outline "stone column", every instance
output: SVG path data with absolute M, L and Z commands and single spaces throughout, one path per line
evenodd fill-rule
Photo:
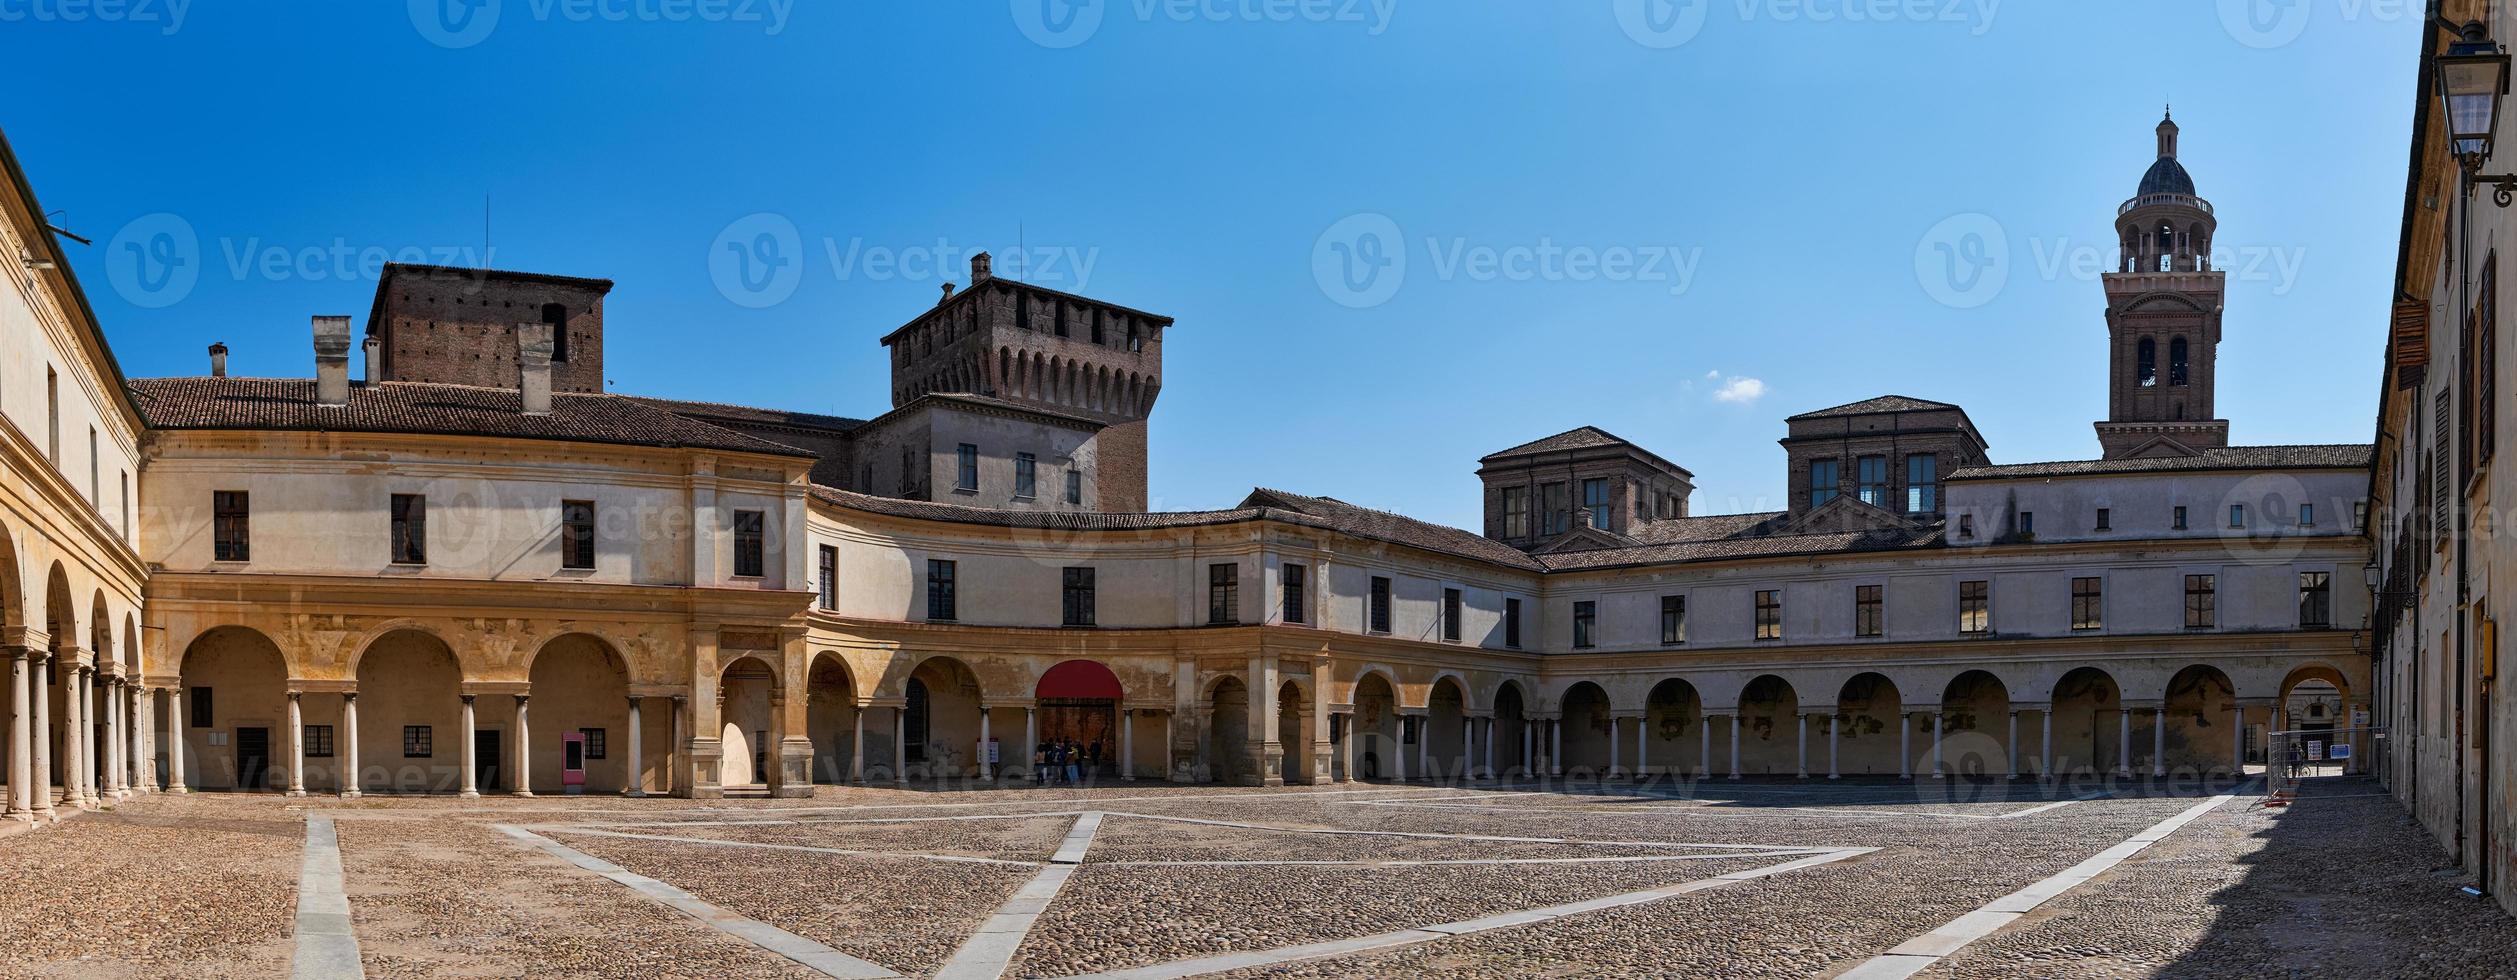
M 1637 782 L 1647 777 L 1648 766 L 1648 723 L 1649 719 L 1648 710 L 1636 719 L 1636 754 L 1633 775 Z
M 1547 770 L 1550 777 L 1559 777 L 1563 774 L 1562 751 L 1562 721 L 1560 717 L 1548 719 L 1547 723 L 1549 735 L 1548 762 Z
M 33 736 L 30 713 L 29 676 L 29 653 L 24 647 L 9 647 L 6 651 L 9 663 L 10 736 L 7 775 L 9 790 L 5 813 L 6 819 L 22 822 L 32 822 L 30 779 L 33 769 L 30 741 Z
M 523 797 L 534 796 L 531 788 L 529 706 L 529 694 L 516 694 L 515 699 L 515 719 L 516 725 L 513 769 L 515 782 L 512 795 Z
M 2119 761 L 2117 776 L 2126 777 L 2133 775 L 2130 765 L 2132 710 L 2128 704 L 2119 709 Z
M 1829 755 L 1828 778 L 1832 780 L 1840 778 L 1839 758 L 1840 738 L 1842 724 L 1836 716 L 1830 715 L 1827 723 L 1829 743 L 1828 748 Z
M 97 749 L 94 692 L 95 667 L 83 666 L 76 671 L 75 694 L 78 700 L 76 738 L 78 749 L 76 772 L 80 803 L 92 809 L 100 804 L 96 784 L 98 769 L 96 758 Z
M 2163 706 L 2152 711 L 2154 742 L 2152 777 L 2161 779 L 2167 775 L 2164 752 L 2165 744 L 2165 730 L 2167 714 Z
M 1495 720 L 1491 715 L 1482 720 L 1481 726 L 1484 732 L 1483 746 L 1484 752 L 1484 777 L 1490 780 L 1497 778 L 1495 760 Z
M 65 661 L 61 666 L 60 686 L 63 692 L 61 764 L 59 777 L 63 792 L 63 803 L 74 808 L 84 803 L 84 781 L 81 751 L 84 741 L 81 732 L 83 725 L 81 714 L 81 679 L 84 669 L 72 661 Z
M 851 783 L 861 785 L 864 781 L 864 761 L 866 750 L 864 743 L 864 716 L 870 705 L 860 702 L 852 705 L 852 720 L 853 730 L 847 778 Z
M 475 720 L 474 695 L 466 694 L 460 696 L 461 708 L 459 756 L 459 797 L 476 799 L 479 795 L 475 773 Z
M 1431 764 L 1430 741 L 1430 713 L 1417 717 L 1417 770 L 1421 776 L 1430 781 L 1437 776 Z
M 343 798 L 357 798 L 361 796 L 361 771 L 356 692 L 346 692 L 343 696 L 341 744 L 344 750 L 344 760 L 339 795 Z
M 1710 716 L 1699 710 L 1700 753 L 1698 778 L 1711 778 L 1710 763 Z
M 31 773 L 29 781 L 31 813 L 40 820 L 52 818 L 55 812 L 52 796 L 54 773 L 51 755 L 51 729 L 49 715 L 50 676 L 55 655 L 45 650 L 31 650 L 29 659 L 30 673 L 28 681 L 32 701 L 31 724 Z
M 906 784 L 905 768 L 906 764 L 905 737 L 905 704 L 891 708 L 893 735 L 893 771 L 895 784 Z
M 286 784 L 288 797 L 302 797 L 306 795 L 304 776 L 306 761 L 302 715 L 302 691 L 287 691 L 287 733 L 290 756 L 289 770 Z
M 1338 750 L 1341 781 L 1351 783 L 1355 778 L 1355 764 L 1353 747 L 1357 739 L 1357 734 L 1354 729 L 1355 716 L 1351 711 L 1338 716 L 1346 719 L 1338 723 L 1342 729 L 1342 736 L 1338 741 Z
M 1735 711 L 1730 717 L 1730 779 L 1737 780 L 1741 775 L 1741 727 L 1739 714 Z
M 106 800 L 119 800 L 124 796 L 123 785 L 122 751 L 124 742 L 120 720 L 121 684 L 119 679 L 108 676 L 95 692 L 103 735 L 98 745 L 100 796 Z
M 148 737 L 149 721 L 144 686 L 136 681 L 124 685 L 120 706 L 126 719 L 125 760 L 126 785 L 135 793 L 151 791 L 155 788 L 153 757 L 149 750 L 150 741 Z
M 1942 749 L 1945 731 L 1945 712 L 1940 708 L 1936 707 L 1932 714 L 1932 762 L 1934 779 L 1945 779 L 1945 768 Z
M 2053 779 L 2052 728 L 2053 720 L 2050 702 L 2040 712 L 2042 725 L 2040 771 L 2040 775 L 2049 781 Z
M 625 795 L 635 798 L 642 798 L 646 795 L 644 774 L 643 733 L 644 722 L 643 697 L 629 696 L 628 701 L 629 714 L 628 723 L 628 760 L 626 768 Z
M 183 709 L 183 689 L 179 681 L 176 686 L 167 689 L 166 733 L 168 766 L 168 793 L 184 794 L 189 792 L 185 779 L 185 765 L 184 754 L 190 725 Z
M 2018 748 L 2018 711 L 2014 709 L 2007 712 L 2008 720 L 2008 739 L 2005 745 L 2005 754 L 2007 759 L 2010 778 L 2017 779 L 2023 774 Z
M 1120 741 L 1120 763 L 1122 781 L 1131 782 L 1136 781 L 1133 747 L 1134 709 L 1122 709 L 1120 717 L 1121 724 Z M 1030 742 L 1026 741 L 1023 757 L 1028 760 Z M 1027 720 L 1030 716 L 1031 709 L 1026 708 Z
M 1406 729 L 1406 716 L 1397 714 L 1393 708 L 1392 719 L 1398 727 L 1398 735 L 1393 738 L 1388 755 L 1392 765 L 1392 778 L 1395 782 L 1403 784 L 1407 781 L 1406 753 L 1404 747 L 1404 736 Z
M 1522 742 L 1524 775 L 1533 777 L 1539 774 L 1536 765 L 1535 732 L 1538 722 L 1525 716 L 1523 720 L 1523 737 Z
M 979 711 L 979 731 L 977 747 L 975 753 L 978 764 L 978 776 L 981 781 L 985 782 L 994 780 L 995 770 L 994 765 L 989 762 L 987 753 L 992 739 L 991 719 L 992 709 L 983 703 Z
M 1606 774 L 1602 778 L 1614 778 L 1620 769 L 1620 749 L 1622 733 L 1621 720 L 1612 715 L 1610 719 L 1611 723 L 1611 731 L 1608 738 L 1609 755 Z
M 1900 763 L 1899 774 L 1901 778 L 1912 778 L 1912 755 L 1910 746 L 1912 714 L 1901 710 L 1899 716 L 1900 740 Z
M 1796 712 L 1796 748 L 1797 778 L 1806 779 L 1809 775 L 1807 744 L 1807 713 Z
M 691 791 L 685 780 L 685 776 L 680 761 L 682 754 L 687 749 L 684 731 L 684 717 L 687 706 L 687 697 L 682 695 L 671 696 L 666 773 L 668 794 L 687 796 Z
M 1165 778 L 1170 781 L 1181 782 L 1189 781 L 1178 765 L 1176 759 L 1176 720 L 1179 712 L 1175 708 L 1164 713 L 1163 759 L 1166 769 Z
M 2232 757 L 2233 773 L 2243 778 L 2245 767 L 2246 708 L 2241 704 L 2236 706 L 2232 714 L 2233 718 Z

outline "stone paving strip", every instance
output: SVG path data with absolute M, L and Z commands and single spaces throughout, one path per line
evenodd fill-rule
M 502 824 L 495 827 L 510 837 L 629 888 L 657 902 L 685 913 L 709 926 L 784 957 L 827 976 L 855 980 L 895 980 L 902 975 L 874 963 L 852 957 L 827 946 L 709 904 L 669 884 L 627 870 L 521 828 Z
M 1827 852 L 1784 863 L 1661 887 L 1552 906 L 1340 940 L 1200 958 L 1150 966 L 1079 975 L 1069 980 L 1169 980 L 1395 948 L 1502 929 L 1537 924 L 1578 914 L 1647 903 L 1844 860 L 1873 852 L 1875 848 L 1850 848 Z
M 1045 910 L 1081 864 L 1105 817 L 1101 812 L 1083 812 L 1046 867 L 985 921 L 963 944 L 937 975 L 936 980 L 995 980 L 1002 977 L 1024 939 Z
M 308 816 L 295 919 L 295 953 L 292 966 L 292 980 L 364 980 L 364 972 L 345 888 L 337 835 L 332 819 L 320 816 Z
M 1987 904 L 1921 936 L 1911 939 L 1839 975 L 1839 980 L 1905 980 L 1971 944 L 2019 920 L 2039 906 L 2100 875 L 2237 796 L 2233 791 L 2201 802 L 2068 869 Z
M 714 838 L 628 833 L 562 825 L 539 828 L 553 832 L 561 832 L 581 836 L 691 844 L 706 846 L 790 851 L 859 857 L 889 857 L 940 862 L 1002 865 L 1028 867 L 1040 866 L 1041 862 L 969 856 L 895 852 L 884 852 L 769 842 L 731 840 Z

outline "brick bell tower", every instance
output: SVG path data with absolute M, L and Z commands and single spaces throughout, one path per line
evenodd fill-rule
M 2193 180 L 2177 159 L 2179 129 L 2170 116 L 2157 125 L 2158 157 L 2140 181 L 2136 194 L 2120 206 L 2115 224 L 2121 251 L 2117 270 L 2103 275 L 2110 343 L 2109 418 L 2095 426 L 2106 459 L 2192 455 L 2228 445 L 2228 423 L 2215 412 L 2216 352 L 2221 334 L 2225 276 L 2211 265 L 2211 243 L 2217 227 L 2211 203 L 2196 194 Z

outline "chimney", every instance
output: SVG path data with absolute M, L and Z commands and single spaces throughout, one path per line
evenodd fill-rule
M 350 316 L 316 316 L 312 318 L 317 372 L 316 399 L 318 405 L 338 407 L 347 405 L 349 394 L 347 365 L 350 346 Z
M 938 303 L 938 307 L 950 301 L 955 294 L 956 286 L 952 282 L 947 282 L 941 285 L 941 296 Z
M 364 341 L 365 365 L 363 378 L 365 382 L 372 385 L 383 380 L 381 364 L 383 346 L 380 338 L 370 336 Z
M 551 366 L 554 349 L 553 326 L 545 323 L 529 322 L 517 324 L 519 384 L 523 413 L 529 415 L 549 415 L 552 409 L 552 385 Z
M 222 342 L 215 342 L 208 347 L 211 364 L 211 376 L 215 378 L 222 378 L 227 376 L 226 364 L 229 348 Z
M 970 265 L 972 281 L 974 285 L 992 278 L 992 256 L 986 252 L 980 252 L 973 255 Z

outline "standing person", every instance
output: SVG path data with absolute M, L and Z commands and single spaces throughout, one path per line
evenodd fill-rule
M 1032 757 L 1033 774 L 1036 785 L 1045 785 L 1048 779 L 1048 751 L 1046 743 L 1036 743 Z
M 1081 745 L 1071 740 L 1066 744 L 1066 778 L 1071 783 L 1081 784 Z

